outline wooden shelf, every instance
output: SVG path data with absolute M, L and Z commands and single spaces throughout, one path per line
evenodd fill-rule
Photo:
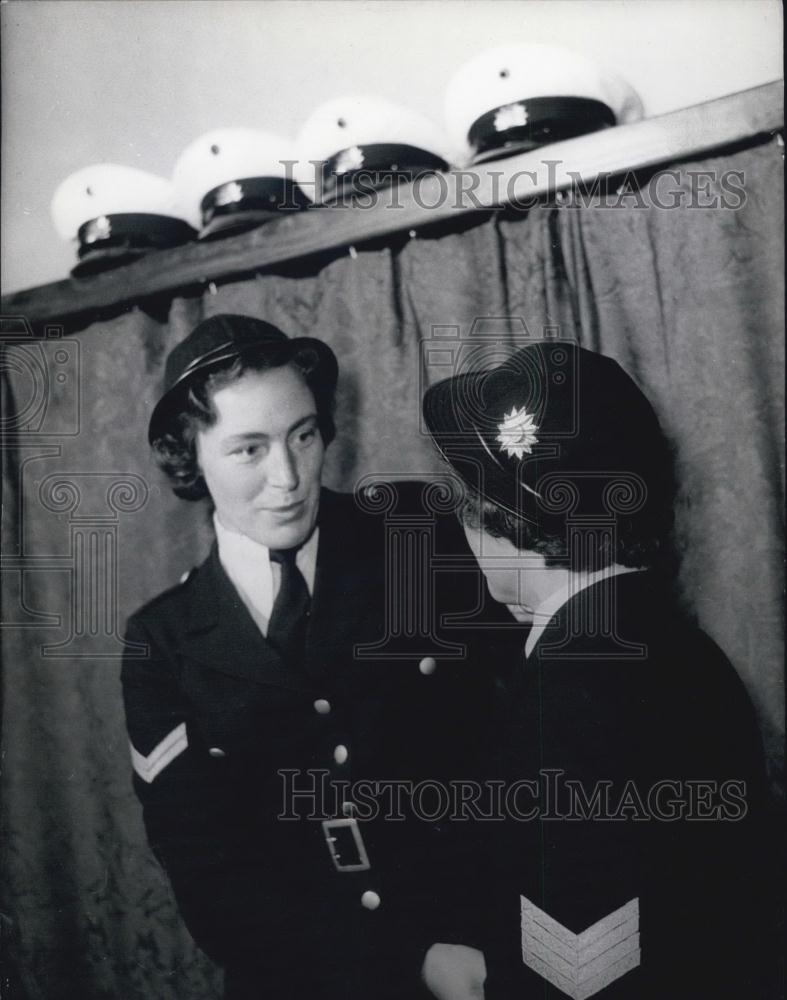
M 214 242 L 197 243 L 153 253 L 129 265 L 85 279 L 69 279 L 3 296 L 3 317 L 24 317 L 37 331 L 44 323 L 66 323 L 126 307 L 138 302 L 266 268 L 482 210 L 528 202 L 581 181 L 590 182 L 598 176 L 623 173 L 700 155 L 713 149 L 783 128 L 783 81 L 778 81 L 651 119 L 587 135 L 535 151 L 461 171 L 420 178 L 415 184 L 380 193 L 371 207 L 342 205 L 318 208 L 277 220 L 251 232 Z

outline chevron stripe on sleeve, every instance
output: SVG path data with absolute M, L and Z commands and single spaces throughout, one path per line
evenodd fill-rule
M 188 741 L 185 723 L 181 723 L 157 744 L 147 756 L 143 755 L 130 743 L 132 765 L 135 772 L 143 781 L 150 783 L 174 760 L 188 747 Z
M 526 898 L 521 895 L 522 958 L 527 966 L 574 1000 L 586 1000 L 640 964 L 639 901 L 635 898 L 578 934 L 574 934 Z

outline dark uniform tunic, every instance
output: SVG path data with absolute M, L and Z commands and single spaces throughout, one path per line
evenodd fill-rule
M 737 675 L 722 653 L 704 633 L 682 620 L 649 572 L 637 572 L 594 584 L 564 604 L 526 658 L 523 653 L 498 672 L 495 760 L 489 771 L 509 783 L 529 779 L 513 803 L 517 818 L 475 829 L 476 837 L 486 837 L 489 863 L 476 880 L 477 897 L 467 908 L 485 914 L 467 932 L 487 956 L 486 1000 L 582 998 L 598 995 L 606 1000 L 741 1000 L 763 996 L 761 943 L 768 919 L 757 874 L 763 781 L 758 737 L 751 708 Z
M 285 784 L 304 792 L 331 781 L 445 778 L 451 769 L 461 775 L 463 755 L 477 756 L 470 720 L 483 716 L 488 674 L 444 645 L 463 642 L 458 631 L 437 628 L 442 610 L 476 613 L 482 588 L 475 572 L 438 573 L 427 592 L 436 596 L 433 614 L 416 602 L 410 628 L 398 628 L 400 605 L 414 586 L 393 595 L 387 578 L 393 556 L 385 516 L 360 512 L 352 497 L 323 491 L 315 584 L 304 663 L 287 666 L 257 628 L 221 566 L 216 550 L 183 584 L 157 598 L 129 619 L 127 642 L 148 646 L 148 658 L 128 654 L 123 667 L 123 688 L 139 796 L 150 843 L 169 876 L 184 920 L 198 944 L 225 968 L 228 998 L 275 996 L 324 1000 L 419 996 L 422 955 L 438 933 L 441 892 L 431 824 L 410 819 L 407 799 L 392 810 L 402 818 L 357 820 L 371 867 L 362 871 L 338 871 L 332 861 L 321 818 L 343 818 L 342 794 L 295 800 L 297 818 L 283 819 Z M 420 485 L 397 485 L 399 510 L 409 505 L 433 552 L 466 552 L 456 519 L 423 514 Z M 340 864 L 359 864 L 350 831 L 341 827 L 334 847 L 341 850 Z M 440 664 L 433 673 L 419 668 L 422 658 L 432 652 Z M 373 657 L 359 655 L 358 645 L 378 645 Z

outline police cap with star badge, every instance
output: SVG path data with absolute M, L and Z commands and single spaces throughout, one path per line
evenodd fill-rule
M 130 262 L 152 250 L 178 246 L 194 238 L 196 234 L 177 209 L 174 189 L 168 180 L 136 168 L 108 163 L 100 163 L 83 168 L 70 175 L 58 187 L 51 202 L 51 215 L 57 233 L 66 241 L 78 240 L 78 263 L 70 272 L 77 277 L 82 277 Z
M 550 530 L 561 530 L 568 513 L 596 515 L 610 509 L 610 502 L 660 517 L 670 480 L 668 448 L 651 405 L 629 375 L 612 358 L 581 348 L 569 341 L 553 340 L 530 343 L 494 369 L 455 375 L 428 388 L 422 404 L 426 425 L 443 457 L 473 491 L 516 516 Z
M 238 234 L 270 221 L 284 213 L 301 210 L 310 206 L 310 199 L 293 178 L 293 166 L 296 158 L 293 144 L 284 137 L 251 128 L 224 128 L 205 133 L 183 150 L 174 167 L 173 180 L 183 212 L 199 231 L 199 239 L 203 240 Z
M 297 140 L 301 170 L 310 170 L 310 181 L 321 193 L 320 201 L 331 201 L 344 191 L 364 191 L 375 190 L 400 181 L 411 181 L 420 175 L 448 170 L 445 138 L 438 127 L 423 116 L 409 109 L 379 98 L 361 95 L 348 95 L 324 103 L 315 109 L 300 129 Z
M 450 81 L 446 93 L 445 104 L 447 127 L 453 142 L 469 147 L 472 163 L 502 158 L 619 124 L 631 122 L 642 117 L 642 103 L 633 88 L 619 76 L 601 67 L 582 54 L 557 46 L 537 44 L 499 46 L 484 51 L 460 67 Z

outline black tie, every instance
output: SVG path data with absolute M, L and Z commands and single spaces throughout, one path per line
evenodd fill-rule
M 270 559 L 280 564 L 281 578 L 279 588 L 270 617 L 267 636 L 269 640 L 291 665 L 300 667 L 304 652 L 306 630 L 310 606 L 310 597 L 305 579 L 296 564 L 297 549 L 270 550 Z

